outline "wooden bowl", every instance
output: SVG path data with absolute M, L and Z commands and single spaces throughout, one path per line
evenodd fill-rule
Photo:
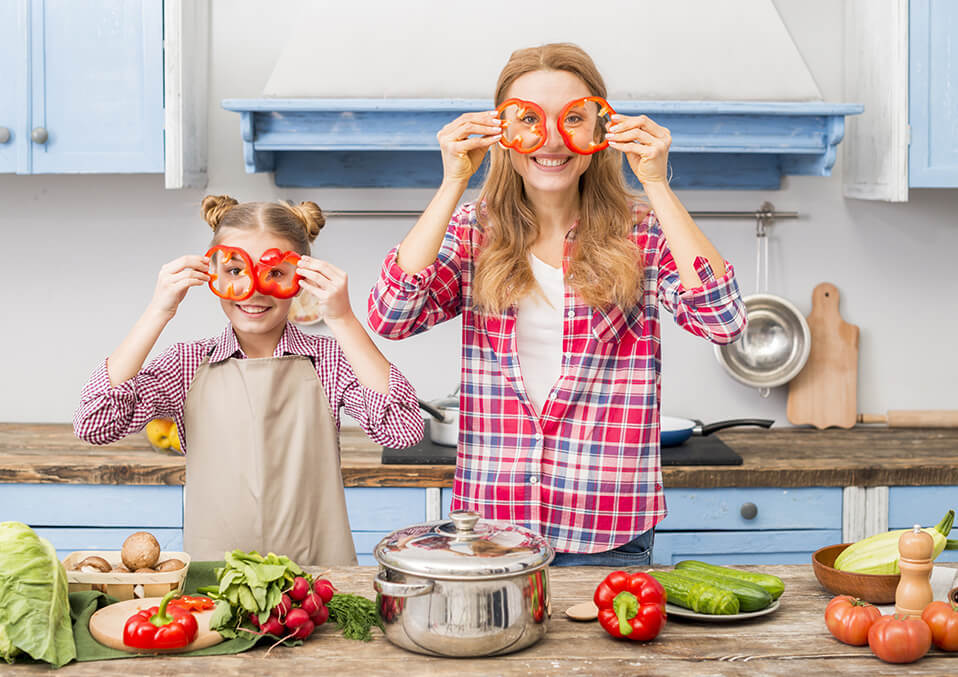
M 832 593 L 850 595 L 874 604 L 889 604 L 895 602 L 895 594 L 900 578 L 899 574 L 890 575 L 862 574 L 843 571 L 834 568 L 834 563 L 840 553 L 852 544 L 845 543 L 823 547 L 814 553 L 812 559 L 813 569 L 817 579 L 824 588 Z

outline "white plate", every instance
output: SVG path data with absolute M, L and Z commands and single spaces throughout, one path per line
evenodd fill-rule
M 289 320 L 300 325 L 311 325 L 322 321 L 323 317 L 319 310 L 319 301 L 314 295 L 305 291 L 301 291 L 293 300 L 288 315 Z
M 666 603 L 666 612 L 667 616 L 673 616 L 697 620 L 713 622 L 728 622 L 749 619 L 769 614 L 775 611 L 780 605 L 780 600 L 775 600 L 771 605 L 763 609 L 751 612 L 724 615 L 722 614 L 706 614 L 695 612 L 689 609 L 668 603 Z

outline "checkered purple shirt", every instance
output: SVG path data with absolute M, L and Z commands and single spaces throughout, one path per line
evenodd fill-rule
M 406 274 L 396 262 L 396 248 L 389 253 L 368 302 L 369 325 L 382 336 L 397 339 L 416 334 L 461 313 L 463 317 L 459 445 L 452 508 L 474 509 L 487 518 L 518 523 L 545 535 L 558 551 L 592 553 L 617 548 L 663 520 L 666 512 L 662 482 L 659 442 L 660 362 L 659 303 L 666 307 L 683 329 L 716 343 L 731 343 L 745 328 L 745 312 L 731 264 L 718 279 L 702 256 L 694 261 L 702 286 L 685 290 L 655 215 L 639 204 L 635 204 L 633 236 L 643 258 L 644 286 L 640 302 L 632 309 L 589 307 L 566 285 L 562 371 L 538 417 L 524 389 L 516 349 L 516 308 L 495 315 L 481 314 L 474 308 L 472 292 L 475 258 L 482 238 L 474 203 L 466 203 L 454 213 L 436 261 L 417 275 Z M 575 228 L 568 233 L 564 264 L 568 267 L 569 243 L 574 240 Z
M 231 325 L 227 326 L 220 336 L 192 342 L 176 343 L 146 365 L 134 378 L 112 387 L 105 360 L 96 369 L 82 391 L 80 405 L 74 416 L 75 436 L 94 444 L 106 444 L 143 429 L 148 422 L 158 417 L 171 418 L 176 422 L 184 454 L 187 450 L 189 431 L 185 429 L 183 417 L 186 395 L 197 369 L 208 355 L 211 364 L 233 357 L 245 359 Z M 327 336 L 306 335 L 289 322 L 274 352 L 274 356 L 301 355 L 312 358 L 338 428 L 341 407 L 355 418 L 371 439 L 386 446 L 402 448 L 416 444 L 423 436 L 423 423 L 414 389 L 396 368 L 390 365 L 388 394 L 384 395 L 361 385 L 335 339 Z

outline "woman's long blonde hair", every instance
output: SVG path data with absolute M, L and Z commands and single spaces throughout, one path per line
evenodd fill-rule
M 588 167 L 579 180 L 580 216 L 576 230 L 566 280 L 586 303 L 597 308 L 613 304 L 627 309 L 636 305 L 642 286 L 642 272 L 639 265 L 639 252 L 631 237 L 633 200 L 624 181 L 620 153 L 608 148 L 594 154 Z M 507 151 L 497 145 L 491 148 L 489 170 L 480 194 L 480 222 L 483 228 L 483 244 L 477 259 L 474 283 L 474 297 L 477 308 L 498 314 L 538 287 L 527 256 L 539 233 L 535 210 L 524 190 L 522 176 L 512 167 Z M 585 83 L 592 95 L 606 97 L 606 86 L 592 59 L 578 46 L 567 43 L 554 43 L 514 52 L 500 74 L 495 91 L 495 105 L 502 103 L 512 83 L 526 73 L 541 70 L 567 71 L 577 76 Z

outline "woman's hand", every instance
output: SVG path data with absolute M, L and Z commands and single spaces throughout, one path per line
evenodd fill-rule
M 183 300 L 190 287 L 207 284 L 211 278 L 208 273 L 209 257 L 194 255 L 186 255 L 169 262 L 161 267 L 150 308 L 159 314 L 172 317 Z
M 612 124 L 606 137 L 609 141 L 610 147 L 625 153 L 632 171 L 643 185 L 653 182 L 668 183 L 668 153 L 671 143 L 671 135 L 668 129 L 656 123 L 645 115 L 633 117 L 616 114 L 612 116 Z
M 488 149 L 501 138 L 502 132 L 501 122 L 496 111 L 464 113 L 442 128 L 437 134 L 443 162 L 444 180 L 456 183 L 466 183 L 478 169 Z
M 325 320 L 336 320 L 347 316 L 352 312 L 348 296 L 347 281 L 346 273 L 329 263 L 315 258 L 305 256 L 300 259 L 296 272 L 303 278 L 301 285 L 303 292 L 313 294 L 319 301 L 319 308 Z

